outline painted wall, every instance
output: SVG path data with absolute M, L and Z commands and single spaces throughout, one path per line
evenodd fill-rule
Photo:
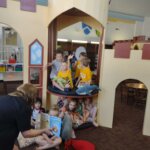
M 134 32 L 134 36 L 144 35 L 143 34 L 143 26 L 144 22 L 142 22 L 136 21 L 135 24 Z
M 35 13 L 23 11 L 20 11 L 20 2 L 16 1 L 11 1 L 9 0 L 8 3 L 7 8 L 0 8 L 0 22 L 3 23 L 7 24 L 16 30 L 19 34 L 23 42 L 24 56 L 24 72 L 23 76 L 24 82 L 28 82 L 28 48 L 29 44 L 33 42 L 36 38 L 43 44 L 44 48 L 44 64 L 47 63 L 47 55 L 46 57 L 47 51 L 47 45 L 48 39 L 47 41 L 48 35 L 48 27 L 47 29 L 48 23 L 47 24 L 48 18 L 48 8 L 43 6 L 37 6 L 37 12 Z M 46 82 L 45 80 L 43 81 L 44 87 L 43 91 L 46 91 Z M 46 92 L 43 92 L 44 96 L 44 100 L 46 97 Z M 44 77 L 46 74 L 46 70 L 44 73 Z
M 116 88 L 121 81 L 125 80 L 130 78 L 137 79 L 144 83 L 148 89 L 149 92 L 150 88 L 150 82 L 149 78 L 150 76 L 150 72 L 146 69 L 149 68 L 150 62 L 150 60 L 141 60 L 142 51 L 140 50 L 136 51 L 132 50 L 131 53 L 130 59 L 117 59 L 113 57 L 114 55 L 114 50 L 105 50 L 103 56 L 106 59 L 103 59 L 103 68 L 101 80 L 100 86 L 101 84 L 102 90 L 99 96 L 100 101 L 99 106 L 99 116 L 100 114 L 99 121 L 101 126 L 110 127 L 111 129 L 113 122 L 114 109 L 115 97 L 115 92 Z M 150 120 L 149 116 L 150 112 L 150 94 L 148 93 L 147 99 L 147 103 L 145 113 L 143 132 L 144 135 L 150 135 Z
M 111 44 L 116 40 L 123 40 L 132 39 L 134 35 L 134 31 L 135 25 L 134 23 L 130 23 L 120 22 L 119 21 L 113 22 L 109 21 L 107 24 L 106 30 L 106 34 L 105 37 L 106 35 L 105 42 L 107 44 Z M 117 29 L 119 30 L 116 30 Z
M 64 12 L 74 7 L 88 14 L 96 19 L 100 22 L 105 26 L 107 22 L 108 6 L 108 0 L 91 0 L 93 1 L 85 0 L 60 0 L 49 0 L 49 22 L 50 22 L 59 15 Z M 57 7 L 59 6 L 64 6 L 62 7 Z
M 143 35 L 145 35 L 149 37 L 150 37 L 150 28 L 149 30 L 150 22 L 150 17 L 146 17 L 144 18 L 143 31 Z

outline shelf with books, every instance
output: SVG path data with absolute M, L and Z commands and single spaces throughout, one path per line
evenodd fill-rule
M 22 63 L 18 63 L 12 64 L 8 63 L 10 64 L 0 64 L 0 73 L 4 73 L 15 72 L 22 72 L 23 70 L 23 64 Z

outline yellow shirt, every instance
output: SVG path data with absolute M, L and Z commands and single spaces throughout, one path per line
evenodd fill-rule
M 86 67 L 82 69 L 81 67 L 80 72 L 81 81 L 79 82 L 91 82 L 92 78 L 92 73 L 89 67 Z
M 81 63 L 82 62 L 78 61 L 77 62 L 75 73 L 75 78 L 79 77 L 80 75 Z
M 69 70 L 65 71 L 59 71 L 57 75 L 57 77 L 59 77 L 69 81 L 70 83 L 71 88 L 73 88 L 73 84 L 72 80 L 71 71 Z

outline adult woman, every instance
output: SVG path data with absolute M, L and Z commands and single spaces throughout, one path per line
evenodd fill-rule
M 27 84 L 24 84 L 18 87 L 16 91 L 6 96 L 1 96 L 0 99 L 0 150 L 12 150 L 16 139 L 20 131 L 24 137 L 32 137 L 37 136 L 43 133 L 45 133 L 50 134 L 49 129 L 45 129 L 37 130 L 31 129 L 30 123 L 31 119 L 31 105 L 33 102 L 37 94 L 37 89 L 31 84 Z

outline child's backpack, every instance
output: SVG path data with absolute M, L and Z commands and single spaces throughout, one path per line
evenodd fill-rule
M 72 139 L 65 142 L 65 150 L 95 150 L 95 145 L 92 143 L 85 140 L 74 140 Z

